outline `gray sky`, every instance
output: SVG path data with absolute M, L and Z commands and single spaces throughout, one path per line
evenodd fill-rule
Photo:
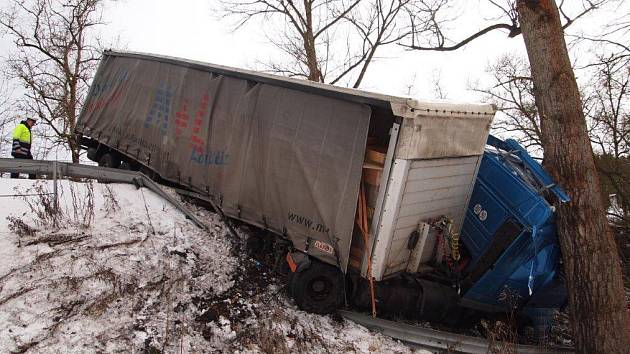
M 211 7 L 216 4 L 217 0 L 119 0 L 114 2 L 108 2 L 103 17 L 107 24 L 102 29 L 102 35 L 107 42 L 123 44 L 122 48 L 113 48 L 175 56 L 230 66 L 252 69 L 260 69 L 259 61 L 267 61 L 277 53 L 264 35 L 265 30 L 264 23 L 255 23 L 234 33 L 230 32 L 230 21 L 218 19 L 212 15 Z M 512 52 L 525 56 L 523 37 L 507 38 L 506 32 L 494 31 L 455 52 L 429 52 L 407 51 L 398 46 L 383 47 L 377 54 L 378 58 L 371 66 L 361 88 L 366 90 L 406 96 L 412 84 L 411 96 L 421 99 L 434 99 L 434 79 L 438 77 L 450 101 L 479 101 L 478 95 L 468 89 L 471 81 L 484 80 L 487 65 L 503 54 Z M 458 29 L 449 31 L 451 39 L 456 40 L 463 38 L 493 21 L 491 17 L 497 15 L 488 5 L 488 0 L 460 0 L 452 15 L 459 16 L 454 27 Z M 611 9 L 579 21 L 569 29 L 573 33 L 584 30 L 597 33 L 599 27 L 621 12 Z M 0 56 L 4 56 L 13 45 L 6 38 L 0 37 Z M 628 8 L 630 1 L 625 1 Z
M 230 32 L 230 21 L 214 18 L 211 14 L 212 0 L 189 0 L 178 2 L 163 0 L 123 0 L 108 8 L 104 15 L 109 23 L 106 33 L 119 35 L 128 50 L 161 54 L 182 57 L 219 64 L 254 69 L 260 68 L 257 62 L 266 60 L 274 55 L 273 48 L 267 41 L 259 24 L 255 23 L 235 33 Z M 504 33 L 495 32 L 461 50 L 448 53 L 405 51 L 395 45 L 377 53 L 382 58 L 372 64 L 362 88 L 367 90 L 400 95 L 407 94 L 409 84 L 414 84 L 413 97 L 433 99 L 433 78 L 439 76 L 450 101 L 478 101 L 477 96 L 467 90 L 468 81 L 479 79 L 489 61 L 506 52 L 524 53 L 522 38 L 508 39 Z M 462 37 L 478 27 L 469 19 L 482 18 L 477 1 L 468 1 L 464 8 L 456 10 L 464 15 L 461 20 L 470 24 L 466 30 L 458 31 Z
M 118 35 L 128 50 L 169 55 L 225 65 L 260 70 L 259 61 L 266 61 L 277 53 L 265 37 L 265 23 L 255 22 L 235 33 L 230 32 L 230 22 L 212 16 L 211 6 L 216 5 L 216 0 L 121 0 L 109 5 L 103 16 L 109 22 L 104 33 L 112 38 Z M 479 96 L 468 89 L 471 82 L 484 79 L 486 66 L 507 52 L 526 56 L 522 37 L 508 38 L 505 32 L 495 31 L 454 52 L 430 52 L 404 51 L 400 46 L 391 46 L 380 50 L 377 54 L 380 59 L 372 63 L 361 89 L 397 95 L 407 95 L 410 85 L 414 85 L 410 95 L 420 99 L 434 99 L 434 80 L 437 76 L 451 101 L 479 101 Z M 457 30 L 450 31 L 452 40 L 459 40 L 496 21 L 491 17 L 499 15 L 489 5 L 487 0 L 460 0 L 452 11 L 453 16 L 459 16 L 454 25 Z M 598 33 L 602 24 L 614 19 L 620 11 L 613 8 L 600 11 L 594 15 L 580 20 L 570 27 L 569 34 L 586 30 L 590 33 Z M 581 48 L 573 52 L 578 56 L 584 55 L 587 49 Z M 582 1 L 573 0 L 575 7 L 579 7 Z M 619 1 L 627 7 L 630 1 Z

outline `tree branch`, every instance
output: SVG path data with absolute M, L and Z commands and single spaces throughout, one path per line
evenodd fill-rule
M 519 28 L 513 25 L 504 23 L 500 23 L 489 26 L 454 45 L 450 46 L 445 46 L 442 44 L 436 47 L 428 47 L 413 45 L 409 45 L 399 44 L 402 46 L 411 50 L 434 51 L 453 51 L 458 49 L 464 46 L 478 38 L 492 31 L 501 29 L 505 29 L 509 30 L 508 37 L 513 37 L 517 36 L 521 33 Z

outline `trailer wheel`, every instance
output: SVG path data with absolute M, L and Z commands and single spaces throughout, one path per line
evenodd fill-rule
M 321 314 L 325 314 L 332 313 L 342 305 L 344 300 L 343 294 L 344 288 L 344 277 L 340 270 L 335 267 L 316 261 L 312 261 L 310 267 L 300 272 L 293 273 L 289 278 L 289 292 L 294 298 L 299 308 L 306 311 Z
M 101 167 L 118 168 L 120 165 L 120 160 L 117 158 L 111 153 L 104 153 L 100 158 L 97 164 Z
M 97 160 L 98 154 L 98 149 L 95 147 L 89 147 L 87 150 L 87 158 L 92 161 L 98 162 L 98 158 Z

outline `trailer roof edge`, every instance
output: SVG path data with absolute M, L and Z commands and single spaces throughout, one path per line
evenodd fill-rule
M 412 118 L 420 112 L 431 115 L 443 113 L 454 113 L 470 115 L 495 115 L 496 106 L 488 104 L 467 104 L 431 101 L 421 101 L 406 97 L 401 97 L 342 87 L 300 79 L 291 78 L 249 70 L 175 57 L 157 54 L 128 51 L 106 50 L 102 55 L 143 59 L 185 66 L 200 70 L 243 79 L 299 90 L 304 92 L 327 96 L 343 100 L 365 104 L 376 107 L 391 110 L 395 115 Z

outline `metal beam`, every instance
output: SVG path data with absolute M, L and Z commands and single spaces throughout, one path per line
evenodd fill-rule
M 23 173 L 43 175 L 60 177 L 63 176 L 92 179 L 95 179 L 102 182 L 134 184 L 137 188 L 144 187 L 154 192 L 181 211 L 197 226 L 203 229 L 207 229 L 207 226 L 203 223 L 190 211 L 182 204 L 170 195 L 163 191 L 159 185 L 145 175 L 139 172 L 102 167 L 50 161 L 15 159 L 0 158 L 0 172 Z
M 339 311 L 342 316 L 347 319 L 362 325 L 371 330 L 377 331 L 383 334 L 402 341 L 417 347 L 442 350 L 450 352 L 476 353 L 480 353 L 484 354 L 489 352 L 490 343 L 486 339 L 429 329 L 391 321 L 371 317 L 364 314 L 348 311 Z M 563 353 L 573 353 L 575 349 L 564 347 L 550 347 L 527 345 L 513 345 L 516 352 L 520 354 L 540 354 Z

